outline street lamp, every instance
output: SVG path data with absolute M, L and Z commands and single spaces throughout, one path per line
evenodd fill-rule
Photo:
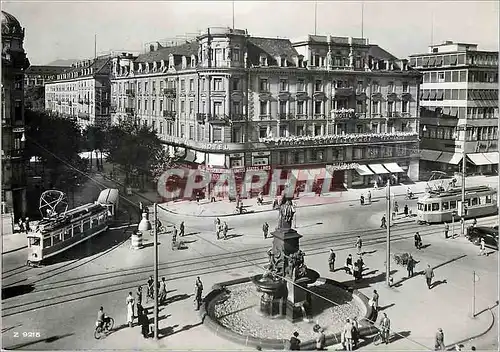
M 464 236 L 465 232 L 465 193 L 466 189 L 465 184 L 466 164 L 466 160 L 467 154 L 466 156 L 465 145 L 466 137 L 464 134 L 464 141 L 462 149 L 462 180 L 461 191 L 462 191 L 460 212 L 461 218 L 461 235 Z M 457 131 L 463 131 L 465 132 L 469 126 L 466 124 L 462 124 L 464 125 L 458 125 L 457 127 Z
M 158 340 L 158 244 L 157 227 L 152 225 L 148 218 L 148 213 L 142 213 L 142 218 L 138 226 L 138 230 L 143 233 L 147 233 L 153 229 L 154 237 L 154 338 Z M 154 221 L 155 225 L 156 225 L 157 221 L 157 205 L 155 202 L 154 207 Z
M 386 221 L 387 225 L 386 232 L 386 283 L 389 288 L 391 286 L 390 279 L 390 238 L 391 216 L 391 205 L 390 180 L 387 181 L 386 192 L 386 215 L 387 213 Z

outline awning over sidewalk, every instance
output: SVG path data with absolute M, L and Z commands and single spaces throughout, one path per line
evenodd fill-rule
M 424 149 L 420 150 L 420 157 L 422 160 L 431 161 L 437 161 L 442 154 L 443 153 L 442 151 L 430 150 L 429 150 Z
M 205 153 L 197 151 L 196 150 L 195 155 L 196 155 L 195 162 L 199 164 L 201 164 L 205 163 Z
M 190 162 L 194 162 L 196 158 L 196 155 L 194 151 L 192 150 L 187 149 L 186 152 L 186 156 L 185 154 L 184 160 Z
M 460 153 L 454 153 L 446 152 L 442 152 L 442 154 L 437 161 L 438 162 L 450 164 L 454 165 L 458 165 L 462 159 L 462 154 Z
M 369 167 L 374 173 L 379 175 L 384 174 L 386 174 L 391 173 L 386 169 L 384 168 L 382 164 L 370 164 Z
M 225 154 L 207 154 L 208 158 L 208 160 L 207 164 L 211 166 L 225 166 Z
M 292 169 L 291 172 L 293 176 L 298 180 L 296 181 L 305 181 L 317 179 L 324 179 L 326 178 L 326 174 L 327 172 L 325 168 L 312 168 L 310 169 Z
M 382 165 L 392 173 L 401 173 L 405 171 L 396 163 L 387 163 Z
M 498 153 L 495 155 L 494 151 L 493 153 L 475 153 L 467 154 L 467 157 L 477 166 L 487 165 L 496 164 L 498 163 Z M 487 155 L 491 156 L 490 157 L 489 159 Z M 495 161 L 494 163 L 495 159 L 496 157 L 496 163 Z
M 373 175 L 373 172 L 369 169 L 367 165 L 360 165 L 355 169 L 357 173 L 361 176 L 366 176 Z

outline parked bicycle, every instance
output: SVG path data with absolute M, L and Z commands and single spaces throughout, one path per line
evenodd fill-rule
M 96 327 L 94 331 L 94 335 L 95 339 L 99 339 L 108 335 L 111 331 L 114 325 L 114 319 L 110 317 L 105 317 L 103 322 L 102 323 L 96 322 Z
M 384 340 L 382 334 L 383 334 L 381 329 L 378 329 L 378 331 L 377 335 L 373 338 L 372 343 L 376 346 L 380 344 L 385 341 Z M 387 337 L 390 342 L 390 336 L 389 334 Z

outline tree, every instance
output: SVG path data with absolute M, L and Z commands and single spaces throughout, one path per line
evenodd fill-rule
M 92 154 L 94 150 L 98 150 L 101 155 L 101 167 L 102 165 L 102 154 L 105 147 L 105 136 L 106 132 L 102 127 L 98 126 L 88 126 L 83 132 L 83 139 L 84 143 L 83 145 L 86 150 L 90 151 L 90 168 L 92 168 Z M 99 170 L 99 159 L 97 159 L 97 166 Z

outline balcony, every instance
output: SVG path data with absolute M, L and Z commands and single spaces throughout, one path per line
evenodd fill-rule
M 234 122 L 239 121 L 246 121 L 247 119 L 246 115 L 244 114 L 231 114 L 230 119 L 230 120 Z
M 196 116 L 196 121 L 201 124 L 204 123 L 207 118 L 209 114 L 203 113 L 197 113 Z
M 400 118 L 401 116 L 399 112 L 388 112 L 387 111 L 386 116 L 388 119 L 391 118 Z
M 135 113 L 135 109 L 133 108 L 128 107 L 126 108 L 125 109 L 126 114 L 130 115 L 134 115 Z
M 353 144 L 366 143 L 366 144 L 391 142 L 414 141 L 418 140 L 418 133 L 410 132 L 398 132 L 394 133 L 382 133 L 378 134 L 372 133 L 354 134 L 334 135 L 312 136 L 295 136 L 287 137 L 265 138 L 260 138 L 259 142 L 268 144 L 272 146 L 284 147 L 289 146 L 295 146 L 328 145 Z
M 308 119 L 308 115 L 303 113 L 299 113 L 295 115 L 295 118 L 298 120 L 306 120 Z
M 271 120 L 271 115 L 267 114 L 263 114 L 259 115 L 259 120 L 263 121 L 267 120 Z
M 80 119 L 87 120 L 91 119 L 89 117 L 89 113 L 84 112 L 79 112 L 78 115 L 79 120 Z
M 176 111 L 163 111 L 163 117 L 168 120 L 172 120 L 171 121 L 175 120 L 176 116 Z
M 355 113 L 355 118 L 358 119 L 366 119 L 367 117 L 367 113 L 365 112 L 359 112 Z
M 401 114 L 401 118 L 411 118 L 411 114 L 407 112 L 402 112 Z
M 167 97 L 168 98 L 175 98 L 176 96 L 176 89 L 174 88 L 164 88 L 163 91 L 163 95 Z
M 331 114 L 331 118 L 335 120 L 352 119 L 356 117 L 356 115 L 354 109 L 335 109 L 337 110 L 332 110 Z
M 127 96 L 131 97 L 135 97 L 135 91 L 132 89 L 127 89 L 125 92 Z
M 354 93 L 354 91 L 353 87 L 342 87 L 340 88 L 335 88 L 333 92 L 333 96 L 334 98 L 339 97 L 349 97 L 353 95 Z
M 222 114 L 212 114 L 214 115 L 208 114 L 207 119 L 210 124 L 217 125 L 226 125 L 230 123 L 230 119 L 229 119 L 228 115 Z
M 287 120 L 288 114 L 284 113 L 279 113 L 278 116 L 279 119 L 282 120 Z

